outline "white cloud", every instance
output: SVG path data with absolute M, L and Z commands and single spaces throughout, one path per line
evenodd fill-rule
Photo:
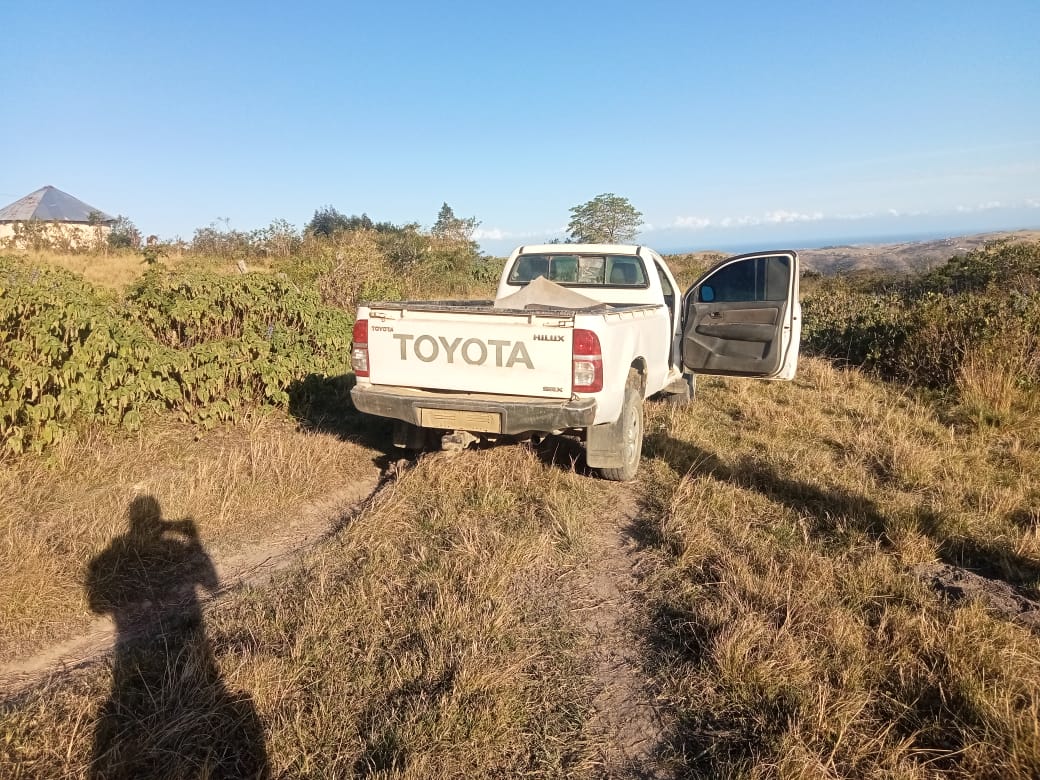
M 777 211 L 767 212 L 765 216 L 765 222 L 774 224 L 815 221 L 822 220 L 824 216 L 822 212 L 803 213 L 784 210 L 775 210 Z
M 511 238 L 513 235 L 498 228 L 493 228 L 487 229 L 479 228 L 474 231 L 472 238 L 476 241 L 489 240 L 503 240 L 507 238 Z
M 708 218 L 693 216 L 678 216 L 673 222 L 672 227 L 696 230 L 704 229 L 712 224 L 712 221 Z
M 690 226 L 705 227 L 711 224 L 716 224 L 721 228 L 758 226 L 765 224 L 782 224 L 819 221 L 825 219 L 825 215 L 821 211 L 809 212 L 799 212 L 782 209 L 767 212 L 761 216 L 747 215 L 736 217 L 725 217 L 713 223 L 705 219 L 701 223 L 693 222 Z M 699 218 L 678 218 L 677 227 L 682 219 L 696 220 Z
M 504 230 L 497 227 L 491 228 L 479 228 L 473 232 L 472 239 L 479 242 L 488 241 L 498 241 L 509 240 L 518 243 L 541 243 L 554 237 L 566 235 L 566 227 L 560 227 L 532 230 Z
M 1024 201 L 1024 206 L 1028 208 L 1040 208 L 1040 198 L 1029 198 Z
M 722 227 L 728 227 L 755 226 L 761 224 L 761 220 L 758 218 L 750 216 L 743 216 L 741 217 L 726 217 L 719 221 L 719 225 Z
M 1003 204 L 999 201 L 989 201 L 972 205 L 958 205 L 955 210 L 962 213 L 989 210 L 1001 208 Z

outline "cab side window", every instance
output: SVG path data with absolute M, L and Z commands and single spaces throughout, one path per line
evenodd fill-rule
M 675 291 L 663 269 L 660 264 L 655 262 L 655 266 L 661 283 L 662 288 L 666 297 L 670 296 L 674 297 Z
M 669 309 L 674 311 L 674 307 L 676 296 L 675 291 L 661 265 L 655 261 L 655 267 L 659 277 L 665 302 Z

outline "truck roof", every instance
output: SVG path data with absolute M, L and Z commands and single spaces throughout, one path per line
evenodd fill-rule
M 517 253 L 551 253 L 555 254 L 568 253 L 594 253 L 625 254 L 636 255 L 643 245 L 617 244 L 580 244 L 576 243 L 566 244 L 555 244 L 542 244 L 524 245 L 518 248 Z

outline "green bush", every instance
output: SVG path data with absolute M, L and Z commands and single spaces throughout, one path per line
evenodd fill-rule
M 114 301 L 107 300 L 83 280 L 61 269 L 32 267 L 23 262 L 0 257 L 0 444 L 5 451 L 18 453 L 30 446 L 38 450 L 60 438 L 74 420 L 105 422 L 133 427 L 140 423 L 140 412 L 151 406 L 161 406 L 179 393 L 174 352 L 161 349 L 143 328 L 125 319 Z
M 803 342 L 806 352 L 841 360 L 870 370 L 883 377 L 937 390 L 954 386 L 968 355 L 998 354 L 1013 333 L 1015 343 L 1032 343 L 1040 337 L 1040 244 L 1017 244 L 999 242 L 954 258 L 942 266 L 917 277 L 903 278 L 876 276 L 868 279 L 836 278 L 815 281 L 803 304 Z M 1017 383 L 1039 383 L 1031 361 L 1021 361 Z
M 807 296 L 803 305 L 803 345 L 807 352 L 837 359 L 884 374 L 890 373 L 890 369 L 906 342 L 911 329 L 907 311 L 898 298 L 890 295 L 857 291 L 839 283 L 819 287 L 812 296 Z
M 1004 293 L 1014 296 L 1035 296 L 1040 289 L 1040 243 L 1014 243 L 1005 240 L 991 243 L 983 248 L 974 250 L 963 256 L 955 256 L 943 265 L 930 271 L 911 281 L 908 286 L 908 297 L 914 300 L 930 293 L 949 296 L 970 293 L 989 293 L 997 297 Z
M 63 436 L 74 424 L 98 422 L 137 428 L 145 411 L 165 409 L 206 426 L 230 419 L 253 404 L 287 405 L 289 386 L 311 373 L 341 373 L 347 370 L 352 321 L 347 313 L 322 304 L 316 292 L 303 292 L 285 278 L 256 275 L 229 277 L 149 271 L 123 303 L 102 296 L 82 279 L 59 269 L 37 268 L 15 258 L 0 259 L 0 452 L 18 453 L 28 448 L 40 450 Z
M 429 237 L 409 228 L 385 228 L 381 230 L 343 230 L 328 238 L 307 236 L 300 254 L 276 266 L 301 287 L 318 289 L 323 303 L 354 313 L 360 304 L 367 301 L 485 296 L 493 295 L 503 261 L 482 256 L 474 243 Z
M 150 270 L 129 294 L 128 315 L 143 325 L 160 345 L 180 348 L 179 378 L 182 392 L 180 408 L 185 415 L 203 422 L 231 419 L 237 410 L 248 404 L 271 403 L 282 405 L 288 402 L 287 388 L 295 380 L 311 372 L 341 372 L 346 370 L 353 322 L 346 312 L 322 304 L 317 293 L 302 290 L 283 277 L 266 275 L 222 276 L 215 274 L 178 274 Z

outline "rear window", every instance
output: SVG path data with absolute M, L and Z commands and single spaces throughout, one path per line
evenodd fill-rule
M 618 255 L 562 254 L 523 254 L 518 257 L 507 280 L 509 285 L 524 285 L 540 276 L 563 286 L 633 287 L 644 288 L 648 286 L 645 268 L 641 259 L 632 255 Z

